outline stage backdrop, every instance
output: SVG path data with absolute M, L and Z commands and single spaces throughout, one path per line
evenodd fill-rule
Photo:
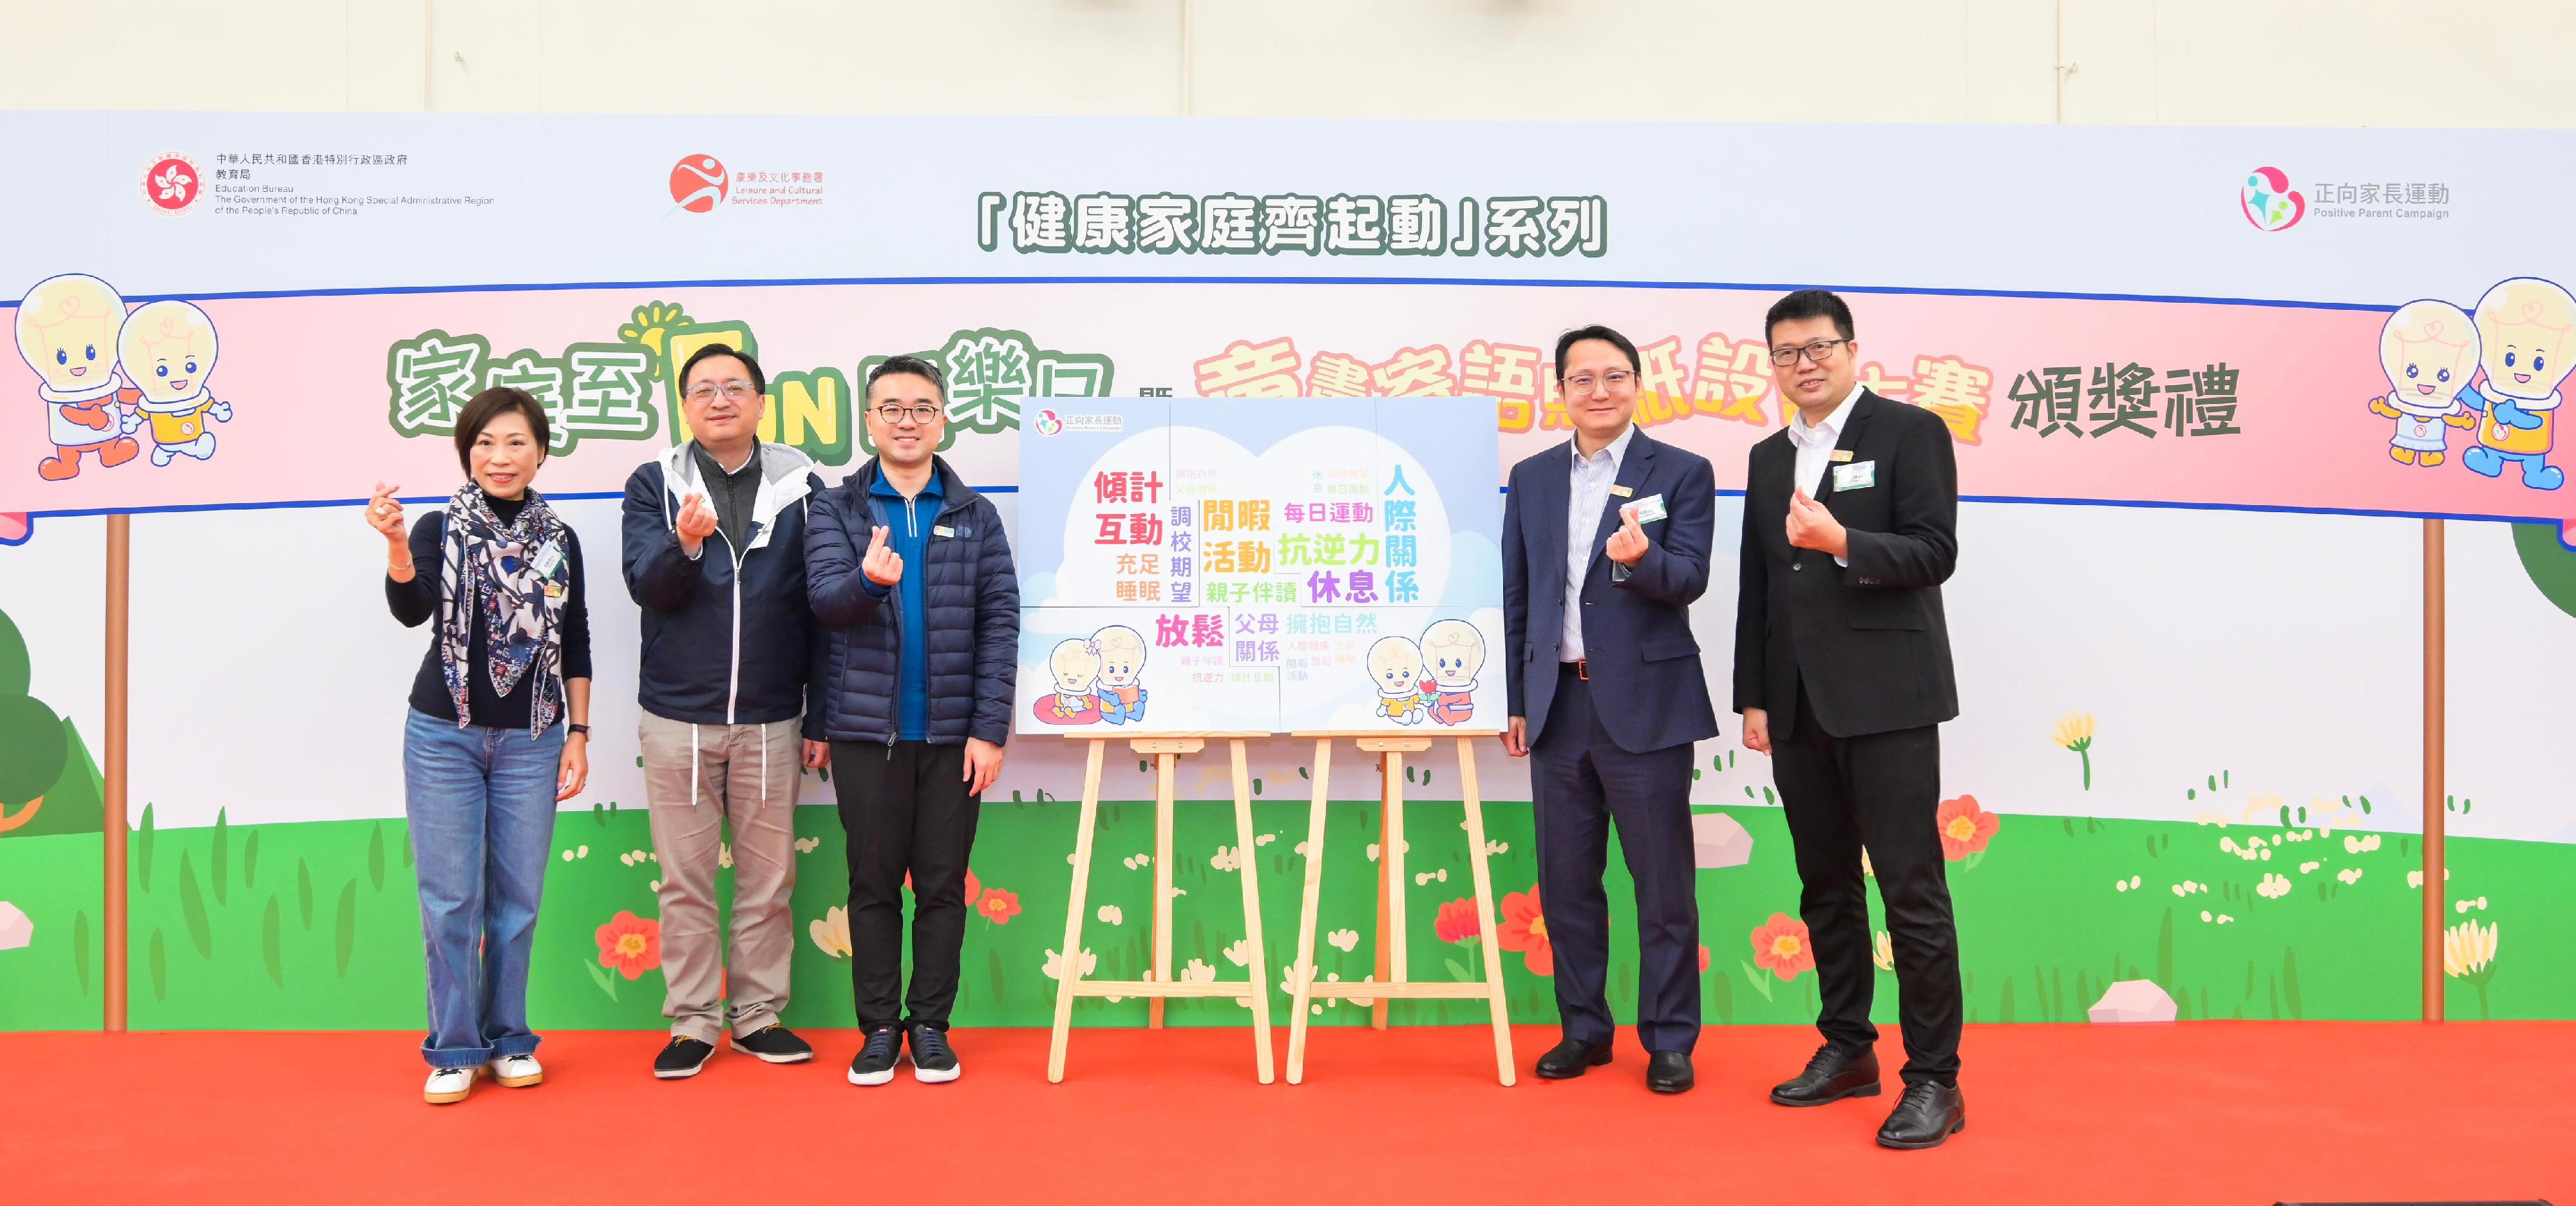
M 2111 980 L 2152 980 L 2185 1017 L 2414 1017 L 2421 892 L 2444 894 L 2452 1016 L 2566 1017 L 2576 1010 L 2576 842 L 2565 740 L 2576 581 L 2554 416 L 2575 349 L 2568 133 L 1220 121 L 36 113 L 9 118 L 49 166 L 0 202 L 0 306 L 18 354 L 0 358 L 0 855 L 0 1028 L 94 1028 L 102 1015 L 102 826 L 129 824 L 134 1027 L 419 1027 L 422 969 L 397 757 L 405 687 L 428 636 L 389 621 L 357 503 L 379 479 L 432 506 L 460 480 L 449 437 L 461 401 L 493 383 L 526 387 L 556 416 L 557 447 L 539 482 L 593 549 L 598 663 L 592 789 L 560 815 L 531 994 L 540 1026 L 659 1026 L 660 975 L 608 937 L 653 920 L 654 860 L 634 761 L 636 611 L 614 586 L 615 494 L 636 464 L 682 437 L 674 368 L 712 340 L 756 350 L 771 372 L 769 436 L 812 452 L 835 484 L 868 450 L 855 391 L 887 355 L 928 354 L 952 377 L 950 462 L 1004 507 L 1032 603 L 1118 607 L 1119 568 L 1067 551 L 1113 507 L 1070 481 L 1115 447 L 1057 463 L 1039 449 L 1103 415 L 1147 413 L 1176 433 L 1239 422 L 1233 448 L 1172 447 L 1122 470 L 1237 486 L 1271 444 L 1396 422 L 1447 507 L 1446 611 L 1395 625 L 1426 655 L 1433 620 L 1460 619 L 1493 646 L 1479 566 L 1501 471 L 1569 437 L 1550 362 L 1559 330 L 1606 321 L 1642 347 L 1642 424 L 1718 466 L 1718 586 L 1693 609 L 1715 692 L 1727 696 L 1732 552 L 1746 449 L 1786 421 L 1763 350 L 1762 310 L 1793 284 L 1840 287 L 1855 305 L 1864 381 L 1948 423 L 1967 497 L 1949 600 L 1965 713 L 1945 730 L 1944 826 L 1973 1021 L 2080 1021 Z M 975 864 L 961 1023 L 1044 1024 L 1067 955 L 1110 978 L 1148 963 L 1150 778 L 1115 765 L 1081 952 L 1059 952 L 1079 743 L 1022 737 L 989 799 Z M 1738 749 L 1735 724 L 1699 750 L 1695 798 L 1708 1018 L 1783 1023 L 1812 1017 L 1816 980 L 1796 938 L 1796 877 L 1764 759 Z M 1243 922 L 1228 876 L 1259 859 L 1271 935 L 1294 933 L 1310 751 L 1285 739 L 1255 747 L 1257 842 L 1239 850 L 1221 807 L 1181 809 L 1177 954 L 1194 977 L 1234 970 Z M 2418 877 L 2424 516 L 2450 524 L 2450 882 Z M 1502 941 L 1515 1015 L 1553 1016 L 1522 768 L 1486 749 Z M 830 808 L 802 809 L 794 1024 L 849 1022 L 840 842 Z M 1361 980 L 1373 966 L 1375 770 L 1339 759 L 1320 975 Z M 1455 803 L 1417 805 L 1410 856 L 1418 979 L 1467 975 L 1476 934 Z M 133 518 L 129 817 L 104 817 L 106 512 Z M 1057 687 L 1154 620 L 1037 623 L 1021 669 L 1023 730 L 1103 697 Z M 1290 556 L 1285 495 L 1278 512 L 1228 555 Z M 1371 520 L 1327 512 L 1318 531 L 1397 536 L 1382 493 Z M 1188 762 L 1184 794 L 1223 799 L 1222 767 Z M 1084 1001 L 1085 1022 L 1141 1022 L 1142 1002 Z M 1454 801 L 1454 776 L 1432 759 L 1408 794 Z M 1235 1021 L 1239 1004 L 1179 1001 L 1175 1021 Z M 1455 1004 L 1398 1005 L 1397 1021 L 1475 1020 Z M 1610 992 L 1633 1004 L 1634 946 L 1620 947 Z M 1323 1024 L 1366 1019 L 1358 1000 L 1316 1006 Z

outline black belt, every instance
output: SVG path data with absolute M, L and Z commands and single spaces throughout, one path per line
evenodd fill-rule
M 1576 659 L 1559 663 L 1561 670 L 1572 670 L 1580 680 L 1588 681 L 1588 659 Z

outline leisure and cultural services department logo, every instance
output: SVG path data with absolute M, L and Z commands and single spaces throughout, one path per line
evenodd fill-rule
M 711 155 L 693 154 L 680 159 L 669 176 L 669 190 L 673 201 L 679 208 L 692 213 L 707 213 L 726 200 L 730 187 L 730 178 L 723 164 Z
M 189 156 L 170 151 L 155 157 L 145 170 L 142 178 L 143 196 L 160 212 L 176 215 L 185 213 L 194 206 L 202 194 L 202 173 Z
M 2277 167 L 2265 166 L 2252 169 L 2241 187 L 2240 203 L 2247 220 L 2260 230 L 2271 232 L 2285 230 L 2297 224 L 2307 213 L 2307 200 L 2301 192 L 2290 190 L 2287 174 Z

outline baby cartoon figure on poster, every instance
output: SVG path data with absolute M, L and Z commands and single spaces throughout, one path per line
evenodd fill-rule
M 1376 714 L 1400 725 L 1418 725 L 1428 713 L 1424 695 L 1423 652 L 1411 639 L 1401 636 L 1387 636 L 1371 645 L 1367 660 L 1371 681 L 1379 693 Z
M 1098 658 L 1099 670 L 1094 694 L 1099 702 L 1100 718 L 1112 724 L 1142 723 L 1149 694 L 1141 685 L 1141 675 L 1146 659 L 1146 645 L 1140 633 L 1130 627 L 1110 626 L 1096 631 L 1090 643 Z
M 1055 691 L 1039 698 L 1034 705 L 1034 715 L 1045 723 L 1070 726 L 1092 724 L 1102 717 L 1094 695 L 1101 664 L 1095 641 L 1077 638 L 1061 641 L 1050 654 L 1049 667 L 1055 682 Z
M 64 481 L 79 474 L 83 454 L 94 454 L 99 467 L 112 468 L 135 458 L 141 447 L 131 434 L 140 424 L 121 392 L 116 369 L 120 332 L 127 319 L 125 303 L 115 289 L 96 277 L 66 273 L 38 282 L 19 303 L 15 326 L 19 352 L 40 379 L 38 393 L 53 454 L 37 463 L 37 473 L 44 481 Z
M 215 328 L 205 312 L 186 301 L 162 300 L 145 304 L 128 316 L 118 342 L 118 358 L 123 374 L 142 395 L 136 409 L 148 424 L 154 444 L 150 459 L 156 467 L 167 466 L 179 454 L 209 461 L 217 445 L 208 420 L 228 422 L 233 412 L 229 403 L 216 399 L 206 384 L 215 367 L 218 350 Z
M 1427 680 L 1422 684 L 1421 699 L 1432 721 L 1452 728 L 1473 718 L 1473 691 L 1486 654 L 1481 632 L 1468 621 L 1451 619 L 1434 622 L 1422 632 L 1420 647 Z
M 2459 400 L 2480 363 L 2479 333 L 2468 314 L 2448 302 L 2427 299 L 2411 302 L 2394 311 L 2383 328 L 2381 355 L 2391 392 L 2369 400 L 2369 409 L 2396 422 L 2389 455 L 2400 464 L 2434 468 L 2446 462 L 2448 427 L 2471 429 L 2478 425 L 2478 415 Z

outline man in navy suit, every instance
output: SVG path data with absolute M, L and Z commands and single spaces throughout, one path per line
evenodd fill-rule
M 1686 610 L 1707 588 L 1714 519 L 1713 470 L 1705 458 L 1652 439 L 1632 425 L 1640 367 L 1634 343 L 1605 326 L 1569 330 L 1556 342 L 1555 369 L 1575 439 L 1521 461 L 1511 472 L 1502 539 L 1507 641 L 1507 753 L 1532 758 L 1541 902 L 1555 961 L 1553 980 L 1565 1038 L 1536 1063 L 1539 1077 L 1565 1080 L 1610 1061 L 1614 1026 L 1605 996 L 1608 908 L 1602 880 L 1609 826 L 1615 820 L 1636 892 L 1641 960 L 1637 1031 L 1649 1055 L 1648 1088 L 1674 1094 L 1692 1087 L 1691 1052 L 1701 1028 L 1695 874 L 1689 800 L 1693 743 L 1719 733 Z

